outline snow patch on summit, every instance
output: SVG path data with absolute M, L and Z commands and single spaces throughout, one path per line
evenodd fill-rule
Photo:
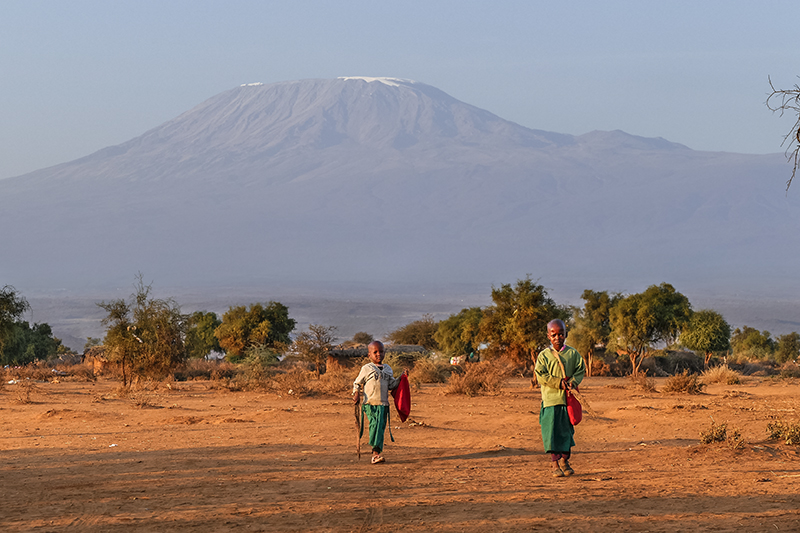
M 402 85 L 418 83 L 412 80 L 396 78 L 380 77 L 339 77 L 338 79 L 346 81 L 351 80 L 360 80 L 368 82 L 378 82 L 383 83 L 389 86 L 398 87 Z
M 261 86 L 264 84 L 261 82 L 257 82 L 253 83 L 250 83 L 242 84 L 241 87 L 257 86 Z

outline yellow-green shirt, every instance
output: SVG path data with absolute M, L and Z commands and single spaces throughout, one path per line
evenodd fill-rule
M 570 382 L 577 386 L 583 380 L 586 370 L 584 360 L 576 349 L 566 346 L 558 353 L 567 375 L 564 376 L 559 363 L 556 358 L 556 352 L 551 346 L 540 352 L 536 360 L 535 371 L 536 378 L 541 388 L 542 400 L 543 407 L 549 407 L 555 405 L 566 405 L 566 399 L 565 392 L 560 389 L 560 382 L 563 377 L 570 377 Z

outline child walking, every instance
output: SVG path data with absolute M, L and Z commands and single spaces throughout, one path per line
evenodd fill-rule
M 565 390 L 577 387 L 585 376 L 586 369 L 583 359 L 577 350 L 565 344 L 567 334 L 566 327 L 563 321 L 556 319 L 547 323 L 547 333 L 551 346 L 540 352 L 535 363 L 535 376 L 541 388 L 542 402 L 539 418 L 545 452 L 551 454 L 552 472 L 553 477 L 569 476 L 575 473 L 569 462 L 571 451 L 571 447 L 575 446 L 574 435 L 574 427 L 570 421 L 566 406 L 566 397 Z
M 368 356 L 370 363 L 364 365 L 353 384 L 353 401 L 357 404 L 360 399 L 361 390 L 363 387 L 364 399 L 362 408 L 369 424 L 369 443 L 372 448 L 372 464 L 384 463 L 385 459 L 382 454 L 384 443 L 384 435 L 389 417 L 389 391 L 396 389 L 400 383 L 401 378 L 394 378 L 391 366 L 382 364 L 385 354 L 384 345 L 379 341 L 373 341 L 368 346 Z

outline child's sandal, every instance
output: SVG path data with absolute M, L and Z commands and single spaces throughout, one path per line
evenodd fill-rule
M 385 462 L 385 460 L 383 456 L 381 455 L 373 455 L 371 460 L 372 464 L 376 464 Z

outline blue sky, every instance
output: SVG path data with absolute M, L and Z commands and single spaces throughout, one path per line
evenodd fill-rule
M 239 1 L 168 0 L 68 1 L 4 0 L 0 7 L 0 178 L 10 177 L 77 158 L 136 137 L 218 93 L 244 83 L 345 76 L 385 76 L 407 78 L 433 85 L 461 100 L 528 127 L 578 135 L 594 130 L 620 130 L 647 137 L 663 137 L 694 149 L 752 153 L 782 152 L 781 141 L 795 120 L 771 114 L 764 105 L 770 75 L 777 86 L 789 87 L 800 81 L 800 35 L 797 31 L 800 9 L 799 1 L 482 1 Z

